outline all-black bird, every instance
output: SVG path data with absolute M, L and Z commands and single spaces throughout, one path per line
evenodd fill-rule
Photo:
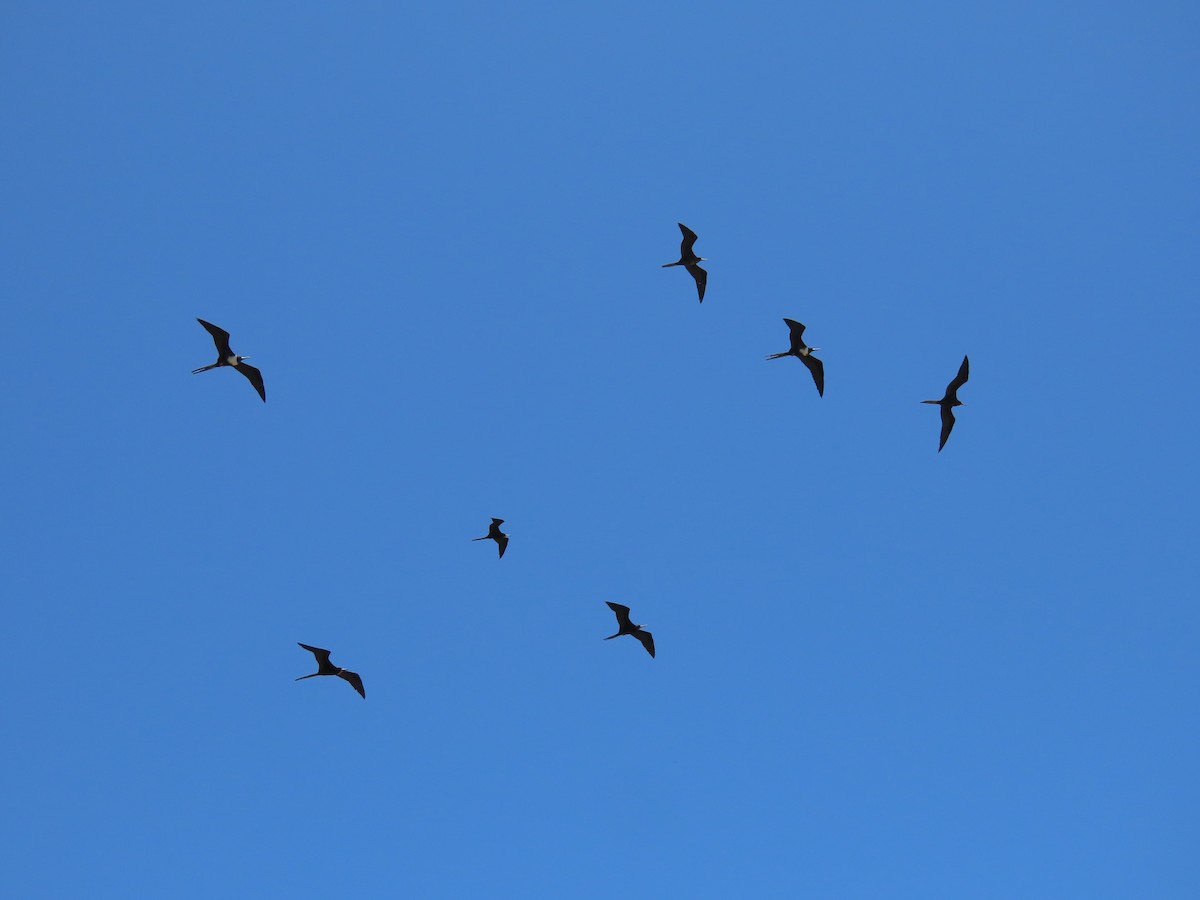
M 794 320 L 783 318 L 790 330 L 791 348 L 785 352 L 768 355 L 766 359 L 775 359 L 791 355 L 797 357 L 809 369 L 818 390 L 819 396 L 823 397 L 824 377 L 823 362 L 811 354 L 820 348 L 806 346 L 803 340 L 803 335 L 806 326 Z
M 312 677 L 330 675 L 337 676 L 347 681 L 365 700 L 365 692 L 361 678 L 357 673 L 333 665 L 330 661 L 330 651 L 298 642 L 299 646 L 313 653 L 317 661 L 319 668 L 318 672 L 300 677 L 294 680 L 303 680 Z
M 259 369 L 243 362 L 247 357 L 234 354 L 230 348 L 229 333 L 218 327 L 197 317 L 197 321 L 212 335 L 218 354 L 216 363 L 193 370 L 194 374 L 225 366 L 233 367 L 247 378 L 255 388 L 265 403 L 265 389 L 263 380 Z
M 968 380 L 969 370 L 968 357 L 965 355 L 957 375 L 948 385 L 942 399 L 921 401 L 922 403 L 939 405 L 942 423 L 938 453 L 943 448 L 956 422 L 952 407 L 964 405 L 957 397 L 957 390 Z
M 678 261 L 666 264 L 661 267 L 684 266 L 694 279 L 697 287 L 700 303 L 704 299 L 707 277 L 707 271 L 696 264 L 705 259 L 696 255 L 693 250 L 693 246 L 698 236 L 682 223 L 678 223 L 683 237 L 681 244 L 681 255 Z
M 616 616 L 619 629 L 618 632 L 605 638 L 607 640 L 623 635 L 632 635 L 638 639 L 652 658 L 656 655 L 652 634 L 644 629 L 645 625 L 635 624 L 631 621 L 629 607 L 606 600 L 607 605 L 612 609 Z
M 504 523 L 503 519 L 493 517 L 490 525 L 488 534 L 471 540 L 476 541 L 488 539 L 492 539 L 497 542 L 499 550 L 498 558 L 502 558 L 504 554 L 510 538 L 507 534 L 500 531 L 499 526 Z

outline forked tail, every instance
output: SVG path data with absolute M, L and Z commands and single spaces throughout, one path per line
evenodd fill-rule
M 318 673 L 314 673 L 297 678 L 294 680 L 303 680 L 308 678 L 315 677 L 321 674 L 319 671 Z
M 767 360 L 784 357 L 790 355 L 790 351 L 786 352 L 768 355 L 766 358 Z
M 192 374 L 200 373 L 218 367 L 221 363 L 216 363 L 193 370 L 192 369 Z

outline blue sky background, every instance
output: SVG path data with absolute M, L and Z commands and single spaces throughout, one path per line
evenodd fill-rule
M 1194 4 L 730 3 L 11 3 L 0 14 L 0 211 L 7 348 L 3 385 L 4 719 L 0 892 L 8 896 L 819 897 L 1193 897 L 1200 891 L 1197 855 L 1196 349 L 1198 268 L 1197 9 Z M 197 315 L 224 327 L 265 374 L 267 404 L 233 371 L 188 374 L 215 356 Z M 784 315 L 804 322 L 827 367 L 823 400 L 797 360 L 763 361 L 788 346 Z M 939 455 L 937 398 L 967 352 L 973 367 L 954 435 Z M 315 666 L 296 641 L 322 646 L 365 679 L 366 702 L 338 679 L 292 680 Z M 679 220 L 695 229 L 711 275 L 703 306 L 676 259 Z M 656 635 L 657 660 L 615 630 L 606 599 L 628 604 Z M 504 560 L 475 538 L 501 516 L 513 539 Z

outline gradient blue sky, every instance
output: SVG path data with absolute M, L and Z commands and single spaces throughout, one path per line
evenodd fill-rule
M 1198 133 L 1196 4 L 996 3 L 56 3 L 14 1 L 0 11 L 0 216 L 8 361 L 2 366 L 5 697 L 0 892 L 11 897 L 409 896 L 444 897 L 1190 898 L 1200 895 L 1196 563 Z M 267 404 L 233 371 L 188 374 L 215 355 L 196 315 L 221 325 L 265 373 Z M 763 361 L 788 346 L 784 315 L 805 322 L 827 365 L 823 400 L 797 360 Z M 955 433 L 939 455 L 937 398 L 967 352 L 973 365 Z M 711 274 L 705 304 L 677 268 L 678 220 L 696 229 Z M 365 703 L 338 679 L 291 680 L 314 666 L 297 641 L 323 646 L 365 679 Z M 657 660 L 614 630 L 606 599 L 627 603 L 657 636 Z M 505 559 L 475 538 L 501 516 L 513 539 Z

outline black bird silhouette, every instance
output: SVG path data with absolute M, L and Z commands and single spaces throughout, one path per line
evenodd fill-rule
M 953 411 L 953 407 L 965 405 L 957 399 L 957 390 L 968 380 L 969 370 L 968 356 L 964 355 L 964 359 L 956 376 L 948 385 L 942 399 L 921 401 L 922 403 L 939 405 L 942 423 L 938 453 L 943 448 L 954 426 L 956 420 Z
M 766 359 L 774 359 L 791 355 L 797 357 L 809 369 L 818 390 L 819 396 L 823 397 L 824 377 L 823 365 L 822 361 L 811 354 L 820 348 L 806 346 L 802 337 L 806 326 L 792 319 L 784 318 L 783 320 L 790 328 L 791 348 L 785 352 L 768 355 Z
M 242 361 L 250 357 L 235 355 L 230 348 L 229 339 L 229 333 L 218 327 L 197 317 L 198 322 L 212 335 L 218 354 L 216 363 L 193 370 L 194 374 L 225 366 L 233 367 L 247 378 L 255 388 L 262 399 L 265 403 L 265 389 L 260 370 Z
M 357 673 L 333 665 L 330 661 L 330 651 L 298 642 L 299 646 L 313 653 L 316 658 L 319 668 L 318 672 L 300 677 L 294 680 L 302 680 L 317 676 L 334 675 L 346 680 L 365 700 L 365 692 L 361 678 Z
M 693 246 L 698 236 L 682 223 L 678 223 L 683 236 L 681 244 L 681 255 L 678 261 L 666 264 L 661 267 L 684 266 L 694 279 L 697 287 L 700 303 L 704 299 L 707 277 L 707 271 L 696 264 L 706 258 L 696 256 L 693 250 Z
M 502 558 L 504 554 L 509 541 L 508 535 L 500 531 L 499 526 L 504 523 L 503 519 L 493 517 L 490 525 L 488 534 L 471 540 L 475 541 L 484 540 L 489 538 L 494 540 L 498 543 L 499 553 L 498 558 Z
M 607 640 L 623 635 L 632 635 L 638 639 L 652 658 L 656 655 L 652 634 L 644 629 L 644 625 L 635 624 L 631 621 L 629 607 L 606 600 L 607 605 L 612 609 L 616 616 L 619 629 L 618 632 L 605 638 Z

